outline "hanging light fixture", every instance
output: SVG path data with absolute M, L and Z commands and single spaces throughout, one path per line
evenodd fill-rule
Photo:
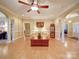
M 30 4 L 26 2 L 19 0 L 18 2 L 23 4 L 26 5 L 30 6 L 32 7 L 28 10 L 26 11 L 28 12 L 32 11 L 30 10 L 36 11 L 40 14 L 39 8 L 49 8 L 49 6 L 47 5 L 40 5 L 38 4 L 38 0 L 32 0 L 32 3 Z

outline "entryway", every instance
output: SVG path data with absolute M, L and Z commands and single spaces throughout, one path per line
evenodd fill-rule
M 14 34 L 13 36 L 14 32 L 13 34 L 13 29 L 14 25 L 13 27 L 14 21 L 12 21 L 8 18 L 10 17 L 7 17 L 4 13 L 0 12 L 0 43 L 7 42 L 7 43 L 11 41 L 11 39 L 13 39 Z

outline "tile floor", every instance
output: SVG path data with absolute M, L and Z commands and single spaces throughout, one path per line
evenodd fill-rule
M 28 38 L 25 39 L 21 38 L 23 39 L 19 39 L 14 42 L 15 43 L 4 44 L 0 44 L 0 59 L 79 59 L 79 41 L 77 40 L 72 39 L 68 39 L 65 41 L 58 40 L 52 39 L 49 40 L 49 47 L 31 47 L 30 44 L 30 39 L 29 38 L 27 39 Z

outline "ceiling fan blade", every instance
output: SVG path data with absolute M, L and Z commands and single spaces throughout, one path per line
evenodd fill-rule
M 24 5 L 28 5 L 31 6 L 31 5 L 25 2 L 19 0 L 18 2 L 24 4 Z
M 29 12 L 33 9 L 29 9 L 29 10 L 26 11 Z
M 31 6 L 32 5 L 34 4 L 34 0 L 32 0 Z
M 38 14 L 40 14 L 40 12 L 41 11 L 37 10 Z
M 49 6 L 48 5 L 45 5 L 41 6 L 37 6 L 40 8 L 49 8 Z

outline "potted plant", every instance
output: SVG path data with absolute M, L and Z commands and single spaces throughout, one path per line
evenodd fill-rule
M 38 33 L 38 39 L 41 39 L 41 33 Z

